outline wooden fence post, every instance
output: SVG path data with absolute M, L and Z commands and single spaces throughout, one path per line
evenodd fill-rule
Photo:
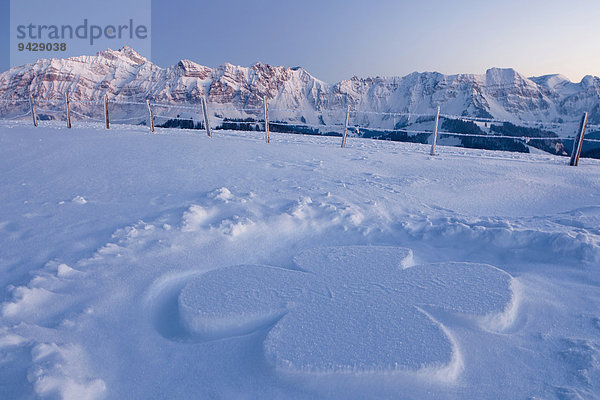
M 109 121 L 108 102 L 108 96 L 106 93 L 105 98 L 104 104 L 105 122 L 106 128 L 107 130 L 110 129 Z
M 266 142 L 270 144 L 270 135 L 269 122 L 268 103 L 266 96 L 263 97 L 264 109 L 265 128 Z
M 206 130 L 208 137 L 212 137 L 212 133 L 211 129 L 210 124 L 208 113 L 207 105 L 206 101 L 204 97 L 201 98 L 202 109 L 203 107 L 204 122 Z
M 437 112 L 435 122 L 435 128 L 433 141 L 430 153 L 431 157 L 435 155 L 436 147 L 438 135 L 439 118 L 440 114 L 440 108 L 438 105 L 437 110 Z
M 153 112 L 150 104 L 150 100 L 148 98 L 147 100 L 147 106 L 149 111 L 149 115 L 150 121 L 151 132 L 155 133 L 154 123 Z
M 38 125 L 38 121 L 35 106 L 34 99 L 31 93 L 30 95 L 30 102 L 32 115 L 33 121 L 34 126 L 37 127 Z
M 589 113 L 585 112 L 582 119 L 578 133 L 575 139 L 572 153 L 570 161 L 570 166 L 577 166 L 580 156 L 583 144 L 586 127 L 588 119 L 588 114 Z
M 69 129 L 73 126 L 71 124 L 70 109 L 69 94 L 67 91 L 66 96 L 66 110 L 67 126 Z
M 349 124 L 351 107 L 352 106 L 348 105 L 346 118 L 344 136 L 343 134 L 343 139 L 341 147 L 344 148 L 345 148 L 346 144 L 347 135 Z

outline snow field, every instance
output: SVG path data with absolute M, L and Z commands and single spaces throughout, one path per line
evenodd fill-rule
M 430 157 L 426 146 L 352 139 L 347 149 L 340 149 L 338 139 L 275 134 L 268 146 L 257 133 L 220 132 L 212 140 L 199 133 L 159 129 L 157 136 L 135 127 L 65 129 L 47 122 L 37 129 L 22 124 L 2 122 L 0 128 L 0 294 L 0 397 L 5 398 L 319 398 L 439 398 L 456 399 L 511 398 L 594 398 L 600 397 L 600 320 L 599 267 L 600 163 L 585 159 L 580 168 L 567 168 L 566 159 L 550 156 L 440 148 L 440 156 Z

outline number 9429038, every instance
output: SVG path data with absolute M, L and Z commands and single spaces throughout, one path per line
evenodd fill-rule
M 66 43 L 40 42 L 42 43 L 34 42 L 29 42 L 27 43 L 18 43 L 17 48 L 18 46 L 18 51 L 42 52 L 47 51 L 66 51 L 67 47 Z

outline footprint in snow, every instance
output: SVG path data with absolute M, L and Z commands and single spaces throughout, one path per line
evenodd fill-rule
M 447 315 L 464 314 L 474 318 L 487 329 L 501 329 L 511 323 L 516 307 L 516 281 L 507 273 L 489 265 L 466 263 L 452 263 L 412 266 L 412 251 L 401 247 L 358 247 L 315 248 L 301 254 L 294 259 L 301 271 L 254 265 L 233 266 L 208 272 L 193 279 L 180 292 L 178 302 L 180 318 L 185 329 L 199 339 L 210 340 L 247 334 L 265 328 L 269 330 L 263 344 L 265 356 L 280 372 L 296 374 L 399 373 L 421 373 L 442 381 L 454 381 L 462 369 L 460 350 L 449 329 L 431 314 L 442 311 Z

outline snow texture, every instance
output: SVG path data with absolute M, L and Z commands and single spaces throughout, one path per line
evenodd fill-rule
M 515 315 L 502 315 L 514 305 L 513 280 L 507 273 L 483 264 L 449 263 L 406 268 L 412 259 L 412 253 L 409 249 L 373 246 L 321 248 L 306 251 L 296 258 L 296 265 L 301 272 L 261 266 L 237 266 L 208 272 L 186 286 L 179 296 L 180 313 L 188 329 L 206 338 L 240 335 L 274 324 L 263 345 L 267 356 L 279 369 L 322 374 L 333 373 L 366 373 L 427 370 L 430 374 L 445 369 L 447 379 L 455 379 L 461 368 L 460 351 L 446 327 L 422 309 L 443 310 L 494 319 L 501 315 L 508 324 Z
M 159 129 L 152 135 L 147 127 L 110 127 L 77 123 L 73 129 L 43 120 L 38 128 L 17 121 L 0 123 L 0 399 L 220 399 L 252 398 L 271 399 L 600 399 L 600 161 L 583 159 L 577 168 L 569 167 L 567 158 L 543 154 L 520 154 L 440 147 L 438 156 L 429 156 L 429 145 L 350 139 L 343 150 L 338 138 L 273 134 L 268 145 L 260 133 L 216 131 L 214 137 L 182 130 Z

